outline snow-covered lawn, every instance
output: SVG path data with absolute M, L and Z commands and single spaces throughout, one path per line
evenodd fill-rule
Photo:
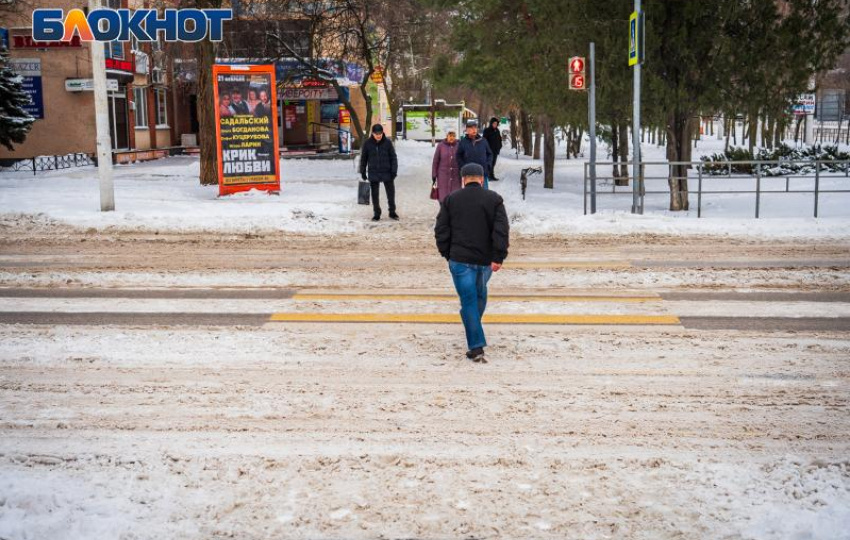
M 370 222 L 371 207 L 356 205 L 357 174 L 356 161 L 284 160 L 282 167 L 282 191 L 280 197 L 254 192 L 217 199 L 217 188 L 198 185 L 198 159 L 190 157 L 176 157 L 115 168 L 116 212 L 99 213 L 97 170 L 91 167 L 42 173 L 0 172 L 0 220 L 8 224 L 22 220 L 55 221 L 93 230 L 208 231 L 243 233 L 281 231 L 312 234 L 365 233 L 376 229 Z M 526 201 L 522 200 L 519 185 L 520 169 L 542 163 L 514 154 L 507 148 L 498 161 L 497 174 L 502 180 L 491 185 L 505 197 L 514 232 L 521 234 L 583 234 L 606 233 L 721 234 L 776 237 L 850 237 L 850 193 L 820 195 L 820 220 L 813 219 L 814 197 L 810 194 L 769 193 L 761 197 L 761 217 L 770 219 L 754 220 L 755 194 L 703 194 L 701 219 L 696 219 L 697 195 L 692 193 L 690 212 L 668 213 L 666 193 L 647 194 L 645 216 L 630 215 L 631 195 L 610 196 L 611 182 L 600 181 L 598 215 L 584 216 L 583 191 L 584 160 L 564 160 L 563 147 L 558 148 L 554 190 L 543 189 L 542 175 L 532 176 Z M 438 211 L 436 203 L 428 199 L 432 150 L 430 143 L 398 141 L 400 173 L 397 181 L 399 212 L 405 222 L 426 227 Z M 755 189 L 755 180 L 705 177 L 702 189 L 730 191 Z M 850 179 L 842 175 L 822 179 L 820 189 L 850 190 Z M 722 150 L 722 141 L 706 140 L 700 142 L 695 155 L 708 154 Z M 643 145 L 646 161 L 663 161 L 664 150 L 654 145 Z M 762 190 L 785 191 L 785 178 L 763 179 Z M 813 179 L 791 179 L 790 189 L 812 189 Z M 665 192 L 667 183 L 663 179 L 647 180 L 647 190 Z M 647 171 L 648 176 L 664 176 L 664 167 Z M 691 190 L 697 190 L 696 172 L 692 172 Z M 610 176 L 609 167 L 600 167 L 599 175 Z M 599 151 L 600 161 L 607 159 L 604 145 Z

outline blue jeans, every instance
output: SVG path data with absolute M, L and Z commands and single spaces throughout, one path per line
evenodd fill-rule
M 489 178 L 486 174 L 484 177 L 484 181 L 483 185 L 484 189 L 489 189 Z
M 461 304 L 460 315 L 464 326 L 469 351 L 487 345 L 481 321 L 486 308 L 487 300 L 487 284 L 492 274 L 491 267 L 457 262 L 449 260 L 449 267 Z

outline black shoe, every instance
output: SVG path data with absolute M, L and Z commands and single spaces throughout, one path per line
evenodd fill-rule
M 466 353 L 467 358 L 475 362 L 479 362 L 483 361 L 484 357 L 484 352 L 483 348 L 479 347 L 471 350 Z
M 491 181 L 497 182 L 495 181 L 500 181 L 500 179 L 495 177 L 492 177 L 488 179 Z
M 380 215 L 374 215 L 372 219 L 374 222 L 380 221 L 381 217 Z
M 394 212 L 391 212 L 389 215 L 390 219 L 397 221 L 399 220 L 399 216 Z

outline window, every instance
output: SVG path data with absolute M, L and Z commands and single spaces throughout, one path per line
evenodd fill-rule
M 104 44 L 104 49 L 105 57 L 114 59 L 123 60 L 124 58 L 124 53 L 123 42 L 115 41 Z
M 156 89 L 156 122 L 157 126 L 167 126 L 168 124 L 167 110 L 166 89 Z
M 134 88 L 133 92 L 135 107 L 135 128 L 148 128 L 147 92 L 145 88 Z

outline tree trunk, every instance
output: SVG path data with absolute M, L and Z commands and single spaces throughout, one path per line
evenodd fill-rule
M 523 150 L 523 154 L 531 157 L 533 148 L 532 145 L 532 131 L 530 117 L 522 108 L 520 114 L 521 139 Z
M 749 130 L 748 133 L 748 148 L 751 155 L 753 155 L 755 147 L 757 143 L 758 131 L 758 116 L 756 112 L 756 114 L 750 113 L 748 123 Z
M 611 142 L 612 176 L 615 181 L 615 185 L 623 185 L 620 180 L 619 167 L 618 165 L 620 148 L 619 141 L 619 129 L 618 125 L 612 122 L 611 127 Z
M 515 150 L 517 149 L 518 141 L 518 124 L 516 111 L 512 108 L 509 115 L 510 129 L 511 148 Z
M 668 139 L 667 148 L 667 159 L 671 162 L 691 162 L 691 146 L 690 141 L 693 135 L 693 121 L 689 112 L 675 111 L 669 114 L 667 132 Z M 688 191 L 688 165 L 670 165 L 668 180 L 670 191 L 670 211 L 676 211 L 689 210 Z
M 629 169 L 628 165 L 629 153 L 629 132 L 627 124 L 622 124 L 618 126 L 619 130 L 619 146 L 620 170 L 616 184 L 617 185 L 625 186 L 629 185 Z
M 216 132 L 215 119 L 215 111 L 212 70 L 215 58 L 215 43 L 209 40 L 202 40 L 195 45 L 196 49 L 198 70 L 198 84 L 197 107 L 199 134 L 200 160 L 200 185 L 218 185 Z
M 731 132 L 734 130 L 734 120 L 730 121 L 728 118 L 724 118 L 725 128 L 726 132 L 725 147 L 725 151 L 729 151 L 729 145 Z
M 540 117 L 538 117 L 535 122 L 534 144 L 533 149 L 533 154 L 532 158 L 536 160 L 540 159 L 541 155 L 542 129 L 542 123 Z
M 542 119 L 541 126 L 544 136 L 544 147 L 543 153 L 544 161 L 544 188 L 549 189 L 554 189 L 554 168 L 556 147 L 555 142 L 554 125 L 547 119 Z
M 578 158 L 581 151 L 581 145 L 583 137 L 583 129 L 576 127 L 573 133 L 574 136 L 572 144 L 573 144 L 573 157 Z

